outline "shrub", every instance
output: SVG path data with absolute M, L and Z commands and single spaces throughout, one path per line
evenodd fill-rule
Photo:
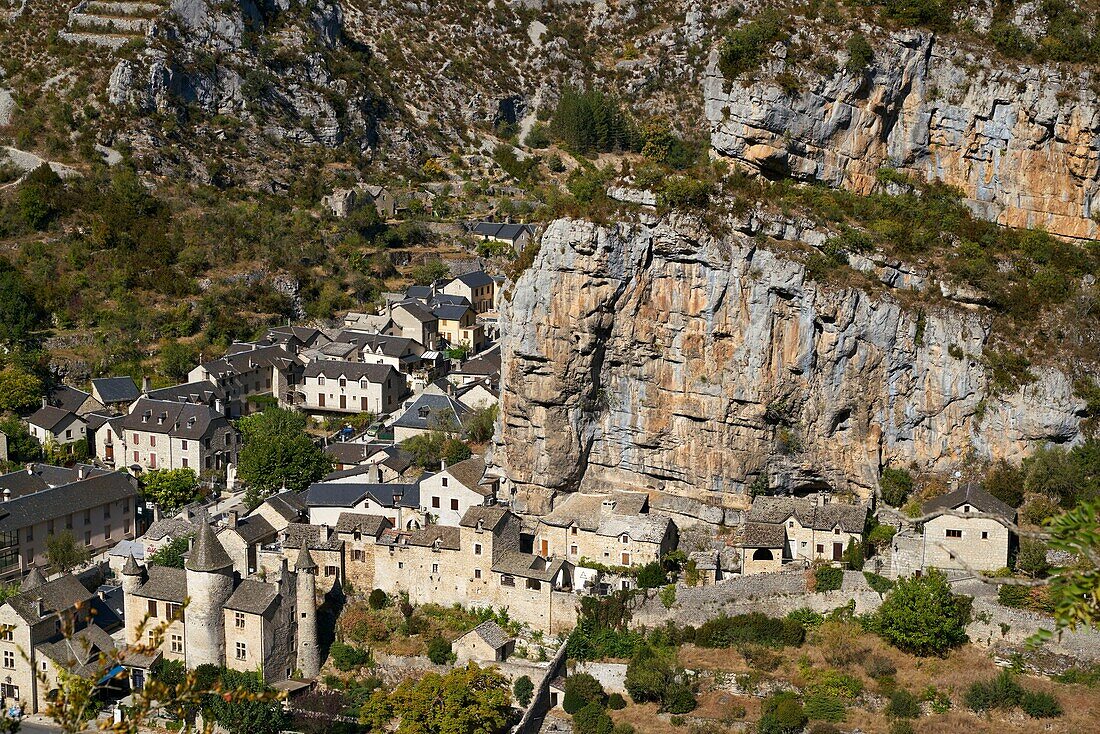
M 1024 586 L 1012 584 L 1001 584 L 998 588 L 998 600 L 1001 605 L 1012 608 L 1026 608 L 1030 605 L 1031 599 L 1031 593 L 1029 588 Z
M 1051 694 L 1044 692 L 1027 692 L 1021 697 L 1020 707 L 1030 718 L 1054 718 L 1062 716 L 1064 710 L 1057 698 Z
M 816 628 L 822 624 L 824 620 L 823 615 L 807 607 L 803 607 L 789 612 L 786 619 L 802 626 L 804 630 L 811 630 Z
M 1047 559 L 1047 546 L 1041 541 L 1024 537 L 1020 542 L 1015 564 L 1016 570 L 1034 578 L 1044 578 L 1050 569 Z
M 941 655 L 967 640 L 966 627 L 970 616 L 971 598 L 953 594 L 942 573 L 933 570 L 925 576 L 899 580 L 894 589 L 889 592 L 872 620 L 873 625 L 881 636 L 896 647 L 920 656 Z
M 450 661 L 451 653 L 451 643 L 442 637 L 437 636 L 433 638 L 428 642 L 427 649 L 427 653 L 430 660 L 437 665 L 443 665 Z
M 915 734 L 914 728 L 911 722 L 907 720 L 896 720 L 890 724 L 889 734 Z
M 1024 493 L 1025 476 L 1021 468 L 1015 466 L 1002 459 L 994 464 L 986 474 L 982 482 L 982 486 L 988 493 L 1012 507 L 1019 507 L 1023 501 Z
M 884 594 L 890 591 L 895 585 L 894 581 L 874 573 L 865 571 L 863 575 L 869 586 L 875 591 L 880 594 Z
M 585 673 L 580 673 L 566 677 L 562 706 L 566 712 L 572 714 L 593 702 L 601 707 L 606 697 L 601 684 L 592 676 Z
M 635 734 L 635 729 L 633 725 L 623 722 L 614 725 L 613 734 Z
M 1021 519 L 1025 524 L 1036 525 L 1041 525 L 1047 519 L 1056 515 L 1060 512 L 1058 505 L 1047 497 L 1037 496 L 1029 500 L 1021 509 Z
M 329 653 L 334 665 L 341 671 L 350 671 L 358 668 L 369 662 L 370 656 L 368 652 L 347 644 L 339 642 L 332 642 Z
M 852 664 L 864 658 L 868 652 L 867 643 L 861 639 L 863 631 L 857 624 L 845 621 L 829 620 L 820 626 L 814 633 L 814 641 L 830 664 L 843 666 Z
M 803 707 L 794 693 L 790 692 L 780 692 L 770 696 L 762 703 L 762 715 L 757 730 L 758 734 L 794 734 L 802 731 L 808 720 Z
M 965 695 L 966 705 L 975 712 L 982 712 L 997 709 L 1009 709 L 1019 706 L 1024 696 L 1025 692 L 1010 671 L 1002 670 L 993 680 L 985 682 L 975 682 L 970 686 Z
M 843 570 L 832 566 L 824 565 L 819 567 L 814 571 L 815 587 L 817 592 L 840 590 L 843 580 Z
M 382 590 L 377 588 L 372 590 L 368 598 L 368 603 L 371 609 L 378 610 L 386 606 L 388 599 L 387 594 Z
M 631 698 L 637 703 L 652 701 L 660 702 L 673 676 L 672 668 L 668 661 L 657 655 L 649 646 L 644 646 L 636 652 L 627 668 L 624 684 Z
M 626 707 L 626 702 L 623 696 L 616 692 L 608 695 L 607 706 L 611 710 L 620 710 Z
M 573 716 L 574 731 L 578 734 L 612 734 L 614 726 L 613 722 L 606 712 L 598 702 L 592 701 L 577 711 Z
M 859 571 L 863 569 L 866 555 L 865 549 L 863 544 L 855 541 L 854 539 L 850 539 L 844 554 L 845 561 L 849 569 Z
M 831 723 L 823 722 L 814 722 L 809 729 L 809 734 L 841 734 L 841 731 L 838 727 Z
M 882 655 L 872 655 L 864 660 L 864 670 L 871 678 L 878 679 L 895 675 L 897 671 L 896 666 L 892 660 Z
M 897 689 L 891 696 L 886 709 L 887 716 L 897 719 L 913 719 L 919 717 L 920 713 L 920 705 L 916 696 L 909 692 L 903 689 Z
M 675 714 L 682 714 L 687 713 L 695 709 L 697 705 L 697 700 L 691 688 L 683 683 L 671 682 L 664 693 L 662 701 L 662 710 Z
M 901 507 L 913 490 L 913 480 L 909 472 L 903 469 L 886 468 L 883 472 L 880 480 L 881 496 L 886 503 L 894 507 Z
M 513 693 L 518 703 L 524 707 L 528 706 L 533 696 L 534 686 L 532 681 L 529 676 L 523 675 L 516 679 L 513 685 Z
M 778 12 L 769 10 L 761 13 L 757 18 L 741 27 L 736 29 L 726 36 L 719 49 L 719 64 L 720 70 L 726 79 L 732 79 L 759 66 L 768 47 L 782 37 L 782 18 Z
M 661 587 L 665 584 L 667 580 L 665 571 L 659 561 L 653 561 L 641 567 L 638 573 L 637 580 L 638 587 L 644 589 Z
M 893 538 L 897 531 L 894 527 L 887 525 L 876 525 L 867 536 L 867 543 L 872 546 L 878 553 L 890 547 Z
M 846 47 L 849 57 L 845 65 L 846 70 L 853 74 L 860 73 L 869 66 L 873 60 L 873 50 L 867 38 L 861 33 L 855 33 L 847 40 Z
M 706 622 L 695 631 L 695 644 L 700 647 L 717 648 L 725 648 L 747 643 L 754 643 L 770 647 L 799 646 L 805 638 L 805 629 L 797 621 L 772 618 L 758 612 L 730 617 L 724 615 Z
M 838 697 L 819 691 L 805 696 L 804 709 L 806 716 L 810 719 L 832 722 L 842 721 L 845 717 L 846 711 L 845 704 Z

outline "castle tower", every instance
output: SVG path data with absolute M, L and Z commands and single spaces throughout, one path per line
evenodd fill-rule
M 137 643 L 141 632 L 141 620 L 145 615 L 140 609 L 141 600 L 134 596 L 146 580 L 145 568 L 138 565 L 134 557 L 130 554 L 122 569 L 121 582 L 123 591 L 124 617 L 126 624 L 126 638 L 128 643 L 133 644 Z
M 318 567 L 310 555 L 307 543 L 303 542 L 295 565 L 296 581 L 297 637 L 297 666 L 305 679 L 313 679 L 318 675 L 320 668 L 320 657 L 317 628 L 315 588 L 315 575 Z
M 203 664 L 223 665 L 225 656 L 224 605 L 234 591 L 234 580 L 232 560 L 208 524 L 204 522 L 199 527 L 196 541 L 185 565 L 187 592 L 189 603 L 184 613 L 186 666 L 192 669 Z
M 23 580 L 20 586 L 20 591 L 25 592 L 33 590 L 38 588 L 45 584 L 46 580 L 37 566 L 32 566 L 30 572 Z

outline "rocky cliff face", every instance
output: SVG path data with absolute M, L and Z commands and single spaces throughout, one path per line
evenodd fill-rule
M 756 170 L 848 187 L 865 194 L 874 186 L 876 169 L 889 165 L 927 180 L 937 179 L 961 188 L 978 215 L 1011 226 L 1043 227 L 1067 237 L 1096 237 L 1100 231 L 1094 218 L 1100 211 L 1100 105 L 1096 103 L 1095 78 L 1090 71 L 1065 67 L 1008 64 L 991 61 L 989 53 L 968 50 L 931 34 L 913 31 L 888 34 L 875 41 L 873 62 L 862 72 L 845 71 L 846 55 L 841 53 L 837 70 L 826 76 L 808 67 L 794 72 L 798 90 L 792 92 L 789 75 L 783 88 L 773 80 L 784 68 L 785 45 L 777 43 L 756 80 L 724 79 L 713 53 L 703 86 L 714 151 Z
M 861 290 L 828 288 L 808 279 L 804 267 L 739 234 L 716 239 L 687 217 L 606 226 L 561 219 L 548 226 L 535 264 L 520 278 L 502 317 L 503 346 L 502 431 L 498 433 L 497 460 L 506 467 L 531 511 L 545 509 L 552 492 L 607 486 L 651 489 L 734 508 L 748 504 L 747 489 L 757 475 L 768 474 L 771 485 L 794 490 L 829 486 L 867 496 L 876 485 L 881 466 L 917 464 L 924 469 L 948 470 L 972 450 L 983 456 L 1019 459 L 1037 441 L 1076 441 L 1081 409 L 1065 374 L 1049 369 L 1038 371 L 1038 380 L 1014 394 L 990 397 L 989 380 L 979 359 L 988 336 L 987 322 L 974 310 L 943 308 L 919 318 L 903 309 L 889 292 L 873 298 Z

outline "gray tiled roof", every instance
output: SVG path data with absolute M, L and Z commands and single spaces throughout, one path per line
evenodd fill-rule
M 29 473 L 25 468 L 0 476 L 0 490 L 9 489 L 12 498 L 54 487 L 70 484 L 79 480 L 79 474 L 82 469 L 85 473 L 85 477 L 89 477 L 109 473 L 108 471 L 84 464 L 78 464 L 71 468 L 44 464 L 31 464 Z
M 453 280 L 458 281 L 469 287 L 474 288 L 481 287 L 494 283 L 493 279 L 483 270 L 478 270 L 465 273 L 454 278 Z
M 410 314 L 416 321 L 423 323 L 428 323 L 437 321 L 437 317 L 433 313 L 414 301 L 404 301 L 398 303 L 393 306 L 395 310 L 399 308 L 404 310 Z
M 427 547 L 436 547 L 448 550 L 460 550 L 460 533 L 458 527 L 437 525 L 429 525 L 421 529 L 413 531 L 408 535 L 408 545 Z
M 639 542 L 660 543 L 667 535 L 672 524 L 672 520 L 668 517 L 645 514 L 641 515 L 628 515 L 610 514 L 602 517 L 596 531 L 597 536 L 616 537 L 626 534 L 631 539 Z
M 147 530 L 143 537 L 151 541 L 158 541 L 162 539 L 167 538 L 174 540 L 194 532 L 196 527 L 189 521 L 185 519 L 176 517 L 177 518 L 163 518 L 154 522 Z
M 1015 518 L 1016 512 L 1012 507 L 994 497 L 975 483 L 969 481 L 966 485 L 954 491 L 926 502 L 922 507 L 922 512 L 927 515 L 939 510 L 953 510 L 965 504 L 971 505 L 983 513 L 995 515 L 1009 521 Z
M 525 232 L 534 232 L 533 226 L 527 225 L 481 221 L 468 224 L 468 229 L 473 233 L 480 236 L 489 237 L 511 241 L 514 241 Z
M 511 639 L 499 624 L 491 619 L 479 625 L 465 635 L 475 635 L 479 637 L 495 650 L 499 650 L 505 646 Z
M 548 560 L 536 555 L 523 553 L 516 551 L 503 551 L 494 561 L 492 567 L 493 572 L 533 579 L 548 582 L 552 581 L 565 562 L 561 559 L 552 559 Z
M 491 506 L 474 506 L 469 508 L 460 520 L 460 526 L 474 528 L 481 522 L 483 528 L 491 531 L 496 529 L 511 513 L 507 507 L 496 505 Z
M 342 512 L 339 516 L 335 530 L 340 533 L 347 533 L 360 532 L 365 536 L 376 537 L 386 528 L 393 526 L 388 518 L 378 515 L 359 513 Z
M 471 457 L 447 467 L 444 471 L 454 478 L 465 487 L 484 496 L 491 494 L 492 490 L 490 486 L 482 486 L 481 482 L 485 473 L 486 463 L 483 456 L 471 456 Z
M 100 401 L 106 404 L 123 403 L 129 403 L 139 398 L 140 392 L 132 377 L 127 376 L 116 377 L 98 378 L 91 381 L 94 393 L 98 394 Z
M 273 584 L 263 582 L 253 579 L 243 579 L 239 584 L 225 604 L 225 608 L 236 611 L 262 615 L 267 611 L 278 597 L 278 587 Z
M 91 396 L 90 394 L 67 385 L 59 385 L 50 393 L 48 401 L 50 405 L 75 413 Z
M 469 411 L 467 407 L 450 397 L 445 395 L 422 393 L 401 415 L 393 425 L 397 427 L 401 427 L 427 430 L 433 427 L 429 421 L 438 415 L 443 421 L 452 421 L 457 425 L 461 424 L 462 420 Z
M 499 374 L 501 370 L 501 354 L 499 344 L 466 361 L 463 365 L 453 372 L 454 374 L 488 376 Z
M 231 529 L 237 533 L 246 543 L 253 544 L 264 541 L 264 539 L 274 537 L 276 530 L 267 519 L 260 515 L 254 515 L 238 520 L 236 527 Z
M 0 531 L 13 531 L 127 498 L 139 499 L 135 480 L 123 472 L 101 472 L 77 481 L 14 498 L 0 505 Z
M 540 521 L 558 527 L 568 527 L 575 524 L 581 529 L 596 532 L 605 517 L 614 516 L 629 517 L 640 516 L 648 511 L 648 494 L 637 492 L 614 491 L 616 492 L 594 494 L 584 493 L 575 493 L 568 496 Z M 609 508 L 608 503 L 613 503 Z
M 113 638 L 97 624 L 91 624 L 67 637 L 61 635 L 56 639 L 35 645 L 36 651 L 72 674 L 84 676 L 91 676 L 101 674 L 101 655 L 112 653 L 116 647 Z
M 182 604 L 187 595 L 187 583 L 185 570 L 166 566 L 151 565 L 146 567 L 147 579 L 139 588 L 135 595 L 143 597 Z
M 29 424 L 52 432 L 57 427 L 70 420 L 78 417 L 75 413 L 63 408 L 47 405 L 38 410 L 26 419 Z
M 433 308 L 433 314 L 440 319 L 452 321 L 458 321 L 462 319 L 465 314 L 471 310 L 469 306 L 463 305 L 456 305 L 442 304 Z
M 748 521 L 781 524 L 793 516 L 802 526 L 822 530 L 829 530 L 838 525 L 844 532 L 862 533 L 866 521 L 867 511 L 866 506 L 834 503 L 819 506 L 815 500 L 806 498 L 766 496 L 759 496 L 754 499 L 748 514 Z
M 328 360 L 317 360 L 307 366 L 304 373 L 305 378 L 323 376 L 329 379 L 336 379 L 342 377 L 355 382 L 365 378 L 370 382 L 378 384 L 384 383 L 397 372 L 392 365 Z
M 745 524 L 742 533 L 742 545 L 746 547 L 782 548 L 786 539 L 786 534 L 783 525 L 777 523 L 751 522 Z
M 306 492 L 306 504 L 311 507 L 353 507 L 360 503 L 368 496 L 376 503 L 384 507 L 419 507 L 420 497 L 420 488 L 418 483 L 376 483 L 322 482 L 311 485 Z
M 195 542 L 186 562 L 186 568 L 191 571 L 204 572 L 211 572 L 223 570 L 232 566 L 232 560 L 216 536 L 211 526 L 203 521 L 199 526 Z
M 286 536 L 283 542 L 283 547 L 297 549 L 305 545 L 312 550 L 321 550 L 340 551 L 343 546 L 343 540 L 339 539 L 335 533 L 330 534 L 328 527 L 303 523 L 290 523 L 286 530 Z
M 292 491 L 285 491 L 267 498 L 263 504 L 270 506 L 278 514 L 285 520 L 292 522 L 297 520 L 303 516 L 307 510 L 307 506 L 301 495 Z
M 119 423 L 124 430 L 157 433 L 184 439 L 202 439 L 215 429 L 229 425 L 227 419 L 206 404 L 196 404 L 141 398 L 132 405 L 131 412 Z
M 7 601 L 27 623 L 33 624 L 56 613 L 70 610 L 79 604 L 88 603 L 93 595 L 74 575 L 66 574 L 58 578 L 17 594 Z M 39 616 L 35 604 L 35 600 L 41 600 L 43 613 Z
M 226 395 L 222 388 L 207 380 L 181 384 L 150 391 L 146 395 L 149 399 L 210 405 L 217 399 L 225 399 Z

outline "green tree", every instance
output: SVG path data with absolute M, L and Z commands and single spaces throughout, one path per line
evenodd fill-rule
M 35 375 L 14 364 L 10 364 L 0 371 L 0 410 L 22 413 L 30 411 L 40 405 L 44 389 L 42 381 Z
M 239 457 L 238 477 L 247 484 L 246 503 L 252 508 L 284 486 L 291 491 L 302 491 L 332 470 L 332 461 L 305 432 L 307 418 L 300 413 L 277 408 L 269 408 L 263 412 L 243 418 L 239 422 L 244 444 Z
M 567 147 L 580 153 L 586 153 L 594 151 L 608 152 L 635 148 L 635 134 L 631 123 L 618 100 L 597 90 L 579 91 L 570 88 L 563 91 L 550 123 L 550 131 Z
M 450 271 L 449 267 L 442 260 L 434 259 L 414 267 L 409 273 L 417 285 L 429 285 L 437 280 L 449 277 Z
M 181 382 L 186 379 L 192 368 L 196 365 L 199 354 L 198 350 L 192 346 L 170 339 L 162 344 L 159 351 L 159 371 L 167 377 Z
M 204 717 L 212 720 L 232 734 L 279 734 L 288 722 L 281 703 L 271 697 L 273 690 L 266 686 L 258 673 L 229 670 L 222 668 L 217 673 L 220 686 L 225 689 L 241 691 L 256 697 L 238 698 L 216 695 L 207 696 L 203 703 Z
M 577 673 L 567 677 L 565 682 L 562 707 L 568 713 L 573 714 L 590 703 L 595 702 L 602 706 L 606 696 L 602 686 L 594 677 L 586 673 Z
M 7 436 L 9 461 L 19 463 L 24 463 L 38 461 L 42 456 L 42 448 L 37 440 L 29 432 L 24 423 L 13 417 L 0 419 L 0 430 Z
M 26 177 L 16 193 L 17 210 L 25 224 L 33 230 L 43 230 L 58 216 L 62 206 L 63 182 L 47 163 L 43 163 Z
M 4 315 L 0 322 L 0 346 L 10 349 L 30 345 L 35 341 L 34 332 L 45 325 L 45 313 L 19 271 L 14 268 L 9 261 L 0 256 L 0 312 Z
M 169 567 L 183 569 L 185 561 L 184 554 L 190 549 L 190 535 L 173 540 L 168 544 L 155 551 L 149 558 L 150 563 L 157 566 Z
M 596 702 L 590 702 L 573 714 L 574 731 L 578 734 L 612 734 L 614 723 L 601 705 Z
M 513 694 L 516 700 L 522 707 L 526 708 L 529 704 L 532 698 L 534 690 L 534 686 L 532 680 L 526 675 L 518 677 L 513 685 Z
M 888 504 L 894 507 L 901 507 L 913 490 L 913 480 L 909 472 L 903 469 L 885 468 L 882 473 L 880 483 L 882 499 Z
M 987 472 L 982 482 L 982 487 L 993 496 L 1012 507 L 1018 507 L 1023 503 L 1025 478 L 1022 470 L 1002 459 L 992 465 Z
M 156 504 L 163 514 L 171 515 L 185 505 L 199 498 L 198 477 L 193 469 L 189 468 L 151 470 L 142 478 L 142 491 L 144 496 Z
M 374 731 L 387 730 L 396 719 L 396 734 L 502 734 L 508 727 L 511 717 L 511 697 L 508 682 L 496 669 L 483 669 L 472 662 L 465 667 L 452 670 L 445 674 L 430 672 L 416 679 L 406 678 L 389 694 L 376 690 L 360 711 L 360 721 Z
M 91 556 L 90 551 L 87 546 L 78 543 L 72 532 L 68 530 L 63 530 L 47 537 L 46 541 L 47 551 L 46 556 L 48 562 L 53 569 L 60 573 L 67 573 L 89 561 Z
M 970 618 L 971 598 L 953 594 L 943 574 L 933 569 L 927 575 L 900 580 L 886 596 L 875 616 L 874 626 L 882 637 L 898 648 L 919 656 L 943 655 L 951 648 L 967 641 L 966 626 Z
M 1050 569 L 1050 565 L 1047 561 L 1047 545 L 1039 540 L 1028 538 L 1022 538 L 1016 557 L 1015 566 L 1016 570 L 1034 578 L 1044 578 Z
M 795 734 L 802 731 L 808 720 L 802 705 L 794 693 L 786 691 L 774 694 L 764 700 L 762 707 L 762 716 L 757 728 L 758 734 Z
M 450 660 L 451 654 L 451 643 L 442 637 L 436 636 L 429 640 L 427 646 L 427 650 L 428 658 L 434 663 L 438 665 L 446 664 Z
M 646 564 L 639 569 L 637 580 L 638 587 L 644 589 L 661 587 L 665 585 L 667 581 L 666 573 L 662 565 L 659 561 L 653 561 Z
M 1054 607 L 1054 616 L 1057 629 L 1100 625 L 1100 572 L 1096 559 L 1100 558 L 1100 500 L 1093 500 L 1080 505 L 1047 521 L 1049 534 L 1048 546 L 1053 550 L 1065 552 L 1080 562 L 1058 569 L 1051 575 L 1048 590 L 1050 600 Z M 1039 640 L 1051 637 L 1051 631 L 1039 630 L 1035 635 Z
M 476 444 L 482 444 L 491 440 L 495 432 L 496 422 L 499 412 L 498 403 L 475 410 L 467 417 L 465 425 L 466 434 L 470 441 Z

